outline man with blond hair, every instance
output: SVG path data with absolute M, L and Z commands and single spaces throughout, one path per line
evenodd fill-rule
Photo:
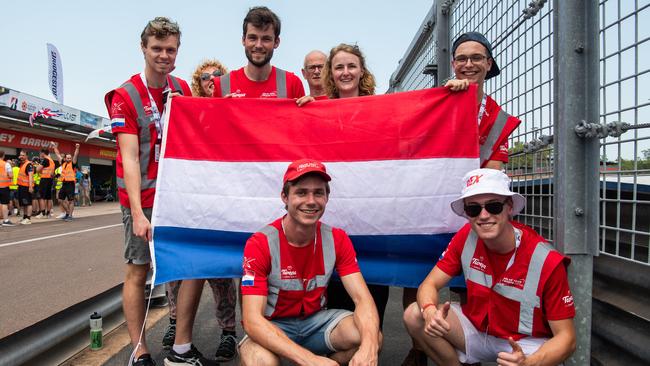
M 151 263 L 149 243 L 152 238 L 151 218 L 164 125 L 162 117 L 168 96 L 180 94 L 190 96 L 191 92 L 187 82 L 171 75 L 179 49 L 181 33 L 178 24 L 165 17 L 158 17 L 148 22 L 141 34 L 141 49 L 145 62 L 144 72 L 134 75 L 120 87 L 109 92 L 104 99 L 111 119 L 112 131 L 117 138 L 117 174 L 118 192 L 125 228 L 125 249 L 126 273 L 123 290 L 123 308 L 131 341 L 134 348 L 135 365 L 140 366 L 156 365 L 149 352 L 143 330 L 145 318 L 144 290 Z M 175 350 L 173 354 L 179 365 L 185 364 L 206 365 L 212 364 L 189 344 Z M 178 322 L 192 321 L 183 307 L 179 306 Z M 182 286 L 179 301 L 183 296 Z

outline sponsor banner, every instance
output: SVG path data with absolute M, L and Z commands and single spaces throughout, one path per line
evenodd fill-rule
M 54 120 L 74 124 L 79 124 L 81 111 L 77 109 L 58 104 L 53 102 L 9 89 L 9 93 L 0 96 L 0 106 L 9 107 L 10 109 L 30 114 L 34 113 L 47 108 L 60 112 L 60 115 L 52 117 L 48 120 Z
M 466 221 L 451 212 L 450 202 L 460 195 L 462 177 L 466 172 L 479 166 L 476 115 L 476 88 L 472 86 L 468 92 L 452 93 L 443 88 L 358 98 L 317 101 L 299 109 L 292 100 L 250 99 L 174 98 L 168 110 L 161 163 L 159 167 L 153 216 L 154 238 L 152 246 L 157 283 L 186 278 L 244 277 L 246 283 L 255 282 L 250 273 L 242 273 L 242 249 L 251 234 L 285 213 L 280 196 L 283 175 L 290 162 L 302 158 L 311 158 L 324 162 L 332 178 L 329 200 L 322 221 L 345 230 L 351 237 L 364 276 L 369 283 L 417 287 L 433 266 L 454 233 Z M 454 285 L 462 284 L 462 279 L 456 279 Z
M 74 152 L 75 142 L 44 136 L 2 129 L 0 127 L 0 146 L 14 147 L 21 149 L 25 149 L 36 152 L 43 148 L 49 147 L 50 141 L 54 141 L 61 153 Z M 85 156 L 112 160 L 116 159 L 117 152 L 115 148 L 105 147 L 87 144 L 81 144 L 80 149 L 80 156 Z
M 57 48 L 53 44 L 47 43 L 48 74 L 48 81 L 50 90 L 58 103 L 63 105 L 64 103 L 63 74 L 61 58 Z

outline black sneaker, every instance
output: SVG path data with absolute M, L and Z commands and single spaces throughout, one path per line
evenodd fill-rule
M 173 347 L 169 354 L 165 359 L 163 364 L 166 366 L 182 366 L 186 365 L 199 366 L 216 366 L 220 365 L 215 361 L 206 358 L 195 348 L 193 344 L 188 352 L 181 354 L 176 353 L 173 349 Z
M 155 362 L 152 358 L 150 354 L 142 354 L 138 359 L 133 362 L 132 366 L 156 366 Z
M 236 349 L 237 341 L 236 336 L 228 334 L 226 335 L 222 334 L 220 339 L 220 343 L 217 350 L 215 355 L 216 361 L 221 362 L 226 362 L 231 360 L 235 357 L 236 353 Z
M 167 350 L 171 349 L 174 343 L 176 332 L 176 324 L 169 323 L 171 324 L 168 324 L 163 337 L 162 342 L 163 349 Z

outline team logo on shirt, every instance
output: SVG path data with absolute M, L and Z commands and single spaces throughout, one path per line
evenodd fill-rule
M 573 296 L 572 295 L 569 289 L 568 294 L 568 295 L 562 297 L 563 304 L 567 307 L 572 306 L 573 306 L 574 302 Z
M 512 287 L 523 288 L 525 283 L 525 279 L 515 279 L 504 277 L 500 282 L 504 284 Z
M 122 114 L 122 107 L 124 103 L 122 102 L 114 102 L 111 107 L 111 116 Z
M 471 262 L 470 267 L 478 270 L 485 273 L 487 266 L 483 261 L 483 259 L 482 257 L 480 258 L 472 258 Z
M 297 278 L 297 271 L 290 265 L 285 268 L 282 268 L 281 271 L 281 279 L 293 279 Z
M 277 97 L 277 93 L 275 91 L 273 92 L 265 92 L 260 95 L 260 98 L 275 98 Z
M 153 114 L 152 108 L 151 105 L 145 105 L 143 108 L 146 116 L 152 116 Z

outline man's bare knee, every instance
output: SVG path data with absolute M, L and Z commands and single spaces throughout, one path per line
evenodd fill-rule
M 142 285 L 146 284 L 147 276 L 149 269 L 149 264 L 142 265 L 130 264 L 126 264 L 125 282 L 135 284 Z
M 355 323 L 352 314 L 342 319 L 333 329 L 330 334 L 330 341 L 335 348 L 340 351 L 346 351 L 358 348 L 361 343 L 361 335 Z
M 423 321 L 422 315 L 419 309 L 417 302 L 414 302 L 405 309 L 403 316 L 403 320 L 408 332 L 411 334 L 413 333 L 411 332 L 419 330 L 422 327 Z
M 275 354 L 256 343 L 249 338 L 247 338 L 239 347 L 241 366 L 255 366 L 259 365 L 280 366 L 280 359 Z

